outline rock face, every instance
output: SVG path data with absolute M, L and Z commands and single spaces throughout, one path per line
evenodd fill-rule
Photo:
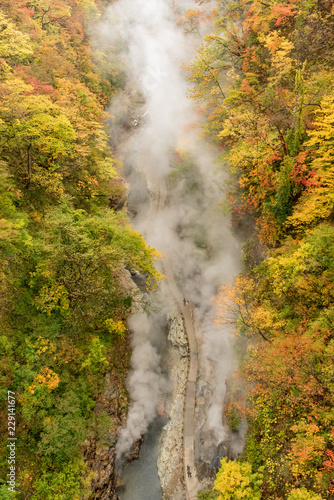
M 170 376 L 173 386 L 171 410 L 168 413 L 170 420 L 162 434 L 162 442 L 161 451 L 158 460 L 158 471 L 163 493 L 162 500 L 184 500 L 185 496 L 185 492 L 183 478 L 183 419 L 184 401 L 187 378 L 188 364 L 188 351 L 187 340 L 184 328 L 182 316 L 177 310 L 168 315 L 169 333 L 168 337 L 174 348 L 170 349 L 169 360 L 168 360 Z
M 215 396 L 214 392 L 215 376 L 212 365 L 208 363 L 206 355 L 202 352 L 203 346 L 203 337 L 199 343 L 199 358 L 200 360 L 197 385 L 195 416 L 195 427 L 196 431 L 195 446 L 196 467 L 199 479 L 203 488 L 212 488 L 215 479 L 215 475 L 220 466 L 222 456 L 226 457 L 230 460 L 235 459 L 242 452 L 245 433 L 247 429 L 246 422 L 243 421 L 237 424 L 237 429 L 233 430 L 231 429 L 226 415 L 226 411 L 229 403 L 233 400 L 233 393 L 236 389 L 231 382 L 231 374 L 236 367 L 232 366 L 229 373 L 225 378 L 225 383 L 223 403 L 221 403 L 221 428 L 219 432 L 213 430 L 210 420 L 210 407 L 214 404 Z
M 104 393 L 98 397 L 94 410 L 97 418 L 102 420 L 100 426 L 99 432 L 92 436 L 86 442 L 84 456 L 89 468 L 93 473 L 93 479 L 91 485 L 91 491 L 90 500 L 96 499 L 107 500 L 118 500 L 116 489 L 115 459 L 116 453 L 117 427 L 123 423 L 123 417 L 121 411 L 122 396 L 120 396 L 119 382 L 108 373 L 105 379 L 106 383 Z M 101 417 L 102 413 L 104 416 L 103 421 Z
M 141 311 L 142 309 L 141 305 L 142 305 L 143 294 L 138 287 L 134 281 L 130 273 L 127 269 L 123 269 L 118 272 L 118 278 L 119 282 L 123 285 L 124 289 L 127 290 L 128 294 L 132 299 L 131 310 L 131 314 L 133 314 Z
M 97 417 L 104 415 L 100 423 L 96 427 L 99 429 L 98 434 L 92 435 L 85 443 L 85 448 L 84 457 L 93 476 L 91 484 L 91 494 L 88 500 L 119 500 L 116 491 L 122 484 L 122 479 L 119 477 L 115 468 L 116 445 L 119 429 L 125 425 L 126 418 L 123 410 L 126 404 L 126 400 L 123 394 L 124 388 L 121 381 L 116 379 L 109 372 L 105 378 L 105 391 L 97 400 L 94 410 Z M 128 461 L 138 458 L 142 439 L 134 443 L 128 457 Z
M 115 469 L 116 445 L 120 428 L 125 427 L 127 403 L 124 375 L 120 377 L 118 363 L 125 369 L 129 369 L 130 349 L 126 344 L 121 352 L 114 353 L 112 361 L 114 371 L 106 374 L 105 379 L 104 392 L 97 396 L 94 410 L 96 417 L 96 423 L 90 437 L 85 441 L 84 457 L 93 477 L 91 484 L 91 494 L 88 500 L 119 500 L 115 490 L 120 486 L 122 481 L 119 477 Z M 144 295 L 133 280 L 128 270 L 124 269 L 119 272 L 118 278 L 132 298 L 131 313 L 138 312 Z M 138 458 L 141 440 L 135 443 L 130 451 L 129 461 Z
M 172 345 L 178 349 L 181 358 L 188 356 L 188 343 L 187 338 L 184 327 L 182 315 L 178 311 L 174 311 L 167 316 L 169 328 L 168 340 L 172 343 Z

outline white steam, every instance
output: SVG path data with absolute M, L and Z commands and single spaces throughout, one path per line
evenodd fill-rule
M 181 67 L 183 61 L 189 62 L 196 54 L 195 47 L 200 42 L 191 35 L 186 36 L 177 23 L 169 0 L 117 0 L 110 9 L 108 17 L 95 35 L 97 41 L 108 40 L 115 48 L 115 59 L 120 57 L 119 47 L 123 47 L 123 56 L 129 76 L 126 90 L 115 99 L 111 111 L 115 118 L 114 136 L 122 138 L 119 129 L 122 125 L 122 113 L 127 113 L 131 105 L 136 118 L 131 126 L 139 126 L 129 132 L 123 145 L 116 144 L 130 170 L 141 173 L 146 182 L 142 189 L 138 182 L 131 187 L 138 199 L 145 198 L 147 188 L 151 197 L 165 196 L 175 150 L 185 151 L 192 166 L 190 177 L 180 171 L 165 204 L 156 214 L 138 206 L 134 226 L 142 232 L 149 244 L 169 257 L 176 279 L 184 296 L 195 304 L 200 336 L 202 337 L 202 368 L 214 391 L 214 401 L 207 415 L 207 426 L 215 431 L 217 445 L 224 437 L 221 414 L 225 391 L 226 376 L 232 365 L 232 352 L 227 332 L 218 331 L 212 320 L 213 306 L 212 299 L 222 282 L 231 280 L 239 268 L 239 249 L 228 228 L 228 221 L 217 211 L 217 204 L 224 196 L 222 189 L 225 173 L 216 169 L 215 158 L 218 153 L 200 138 L 200 123 L 193 104 L 186 96 L 189 83 Z M 133 333 L 132 371 L 128 381 L 131 403 L 126 426 L 122 431 L 117 446 L 118 457 L 128 451 L 133 443 L 145 432 L 149 423 L 154 419 L 159 401 L 167 383 L 161 373 L 160 360 L 156 347 L 159 343 L 156 317 L 146 318 L 137 315 L 132 317 L 130 326 Z M 195 1 L 182 2 L 186 8 L 196 8 Z M 135 95 L 141 94 L 145 97 L 133 104 Z M 164 296 L 167 302 L 168 289 Z
M 162 395 L 167 389 L 166 378 L 162 375 L 160 365 L 160 357 L 156 349 L 150 341 L 151 337 L 151 325 L 146 315 L 138 313 L 132 316 L 129 322 L 129 327 L 133 333 L 132 340 L 132 345 L 133 353 L 131 361 L 131 366 L 132 370 L 128 380 L 128 388 L 131 395 L 131 408 L 128 415 L 126 427 L 122 429 L 118 442 L 117 453 L 119 459 L 124 453 L 128 452 L 132 444 L 143 436 L 147 429 L 148 423 L 152 421 L 156 414 L 157 407 L 161 399 Z

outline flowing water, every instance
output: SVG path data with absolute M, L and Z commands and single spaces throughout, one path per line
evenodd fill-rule
M 125 486 L 118 490 L 118 495 L 121 500 L 161 500 L 162 493 L 157 468 L 157 460 L 159 455 L 161 443 L 159 439 L 163 427 L 166 423 L 166 419 L 162 417 L 157 417 L 148 427 L 140 452 L 140 458 L 134 461 L 125 468 L 122 474 Z

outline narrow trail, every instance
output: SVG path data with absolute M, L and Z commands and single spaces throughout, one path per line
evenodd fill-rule
M 192 304 L 184 305 L 183 298 L 175 282 L 173 272 L 168 258 L 163 258 L 163 266 L 170 290 L 183 315 L 185 330 L 188 338 L 189 356 L 189 366 L 184 408 L 184 423 L 183 432 L 184 446 L 183 450 L 184 474 L 184 479 L 186 490 L 187 500 L 196 500 L 198 491 L 200 490 L 200 484 L 197 477 L 195 465 L 195 453 L 194 449 L 195 431 L 195 427 L 194 423 L 195 417 L 196 391 L 196 387 L 198 368 L 198 350 L 196 333 L 191 312 Z M 191 477 L 188 476 L 187 468 L 188 466 L 191 473 Z
M 184 443 L 183 452 L 184 478 L 187 500 L 196 500 L 200 485 L 196 472 L 194 443 L 195 439 L 195 418 L 196 388 L 198 369 L 198 346 L 195 327 L 192 315 L 192 303 L 184 304 L 184 297 L 179 290 L 175 280 L 170 258 L 164 255 L 162 262 L 163 273 L 166 277 L 168 284 L 169 290 L 181 312 L 184 320 L 184 325 L 188 341 L 189 355 L 188 375 L 185 398 L 184 409 L 183 439 Z M 167 191 L 166 186 L 161 186 L 158 180 L 147 179 L 148 183 L 148 187 L 151 195 L 151 206 L 148 221 L 152 222 L 160 210 L 163 210 L 167 199 Z M 191 477 L 187 476 L 190 469 Z

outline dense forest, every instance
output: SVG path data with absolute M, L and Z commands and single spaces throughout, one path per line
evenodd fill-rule
M 232 180 L 228 193 L 228 203 L 234 229 L 246 235 L 243 248 L 244 269 L 232 286 L 223 285 L 217 303 L 217 323 L 234 323 L 238 351 L 242 353 L 240 367 L 235 376 L 235 391 L 226 411 L 231 426 L 236 431 L 241 420 L 247 417 L 248 431 L 244 452 L 237 462 L 222 462 L 213 491 L 201 498 L 317 500 L 334 498 L 334 346 L 333 331 L 334 309 L 334 176 L 333 160 L 334 114 L 334 6 L 331 0 L 220 1 L 213 15 L 214 27 L 204 40 L 196 58 L 191 65 L 192 97 L 203 104 L 199 111 L 206 116 L 206 133 L 221 149 L 221 161 L 230 165 Z
M 117 177 L 117 163 L 112 157 L 105 128 L 106 119 L 112 119 L 104 111 L 122 78 L 111 68 L 106 55 L 90 48 L 88 25 L 98 21 L 105 6 L 92 0 L 2 0 L 0 7 L 0 313 L 1 424 L 0 498 L 73 499 L 88 498 L 92 475 L 83 459 L 85 441 L 105 426 L 111 426 L 109 415 L 94 412 L 96 396 L 103 389 L 106 370 L 113 375 L 120 388 L 117 412 L 120 419 L 126 411 L 127 400 L 123 381 L 129 361 L 129 349 L 124 321 L 131 308 L 132 297 L 125 278 L 128 270 L 139 270 L 152 285 L 160 278 L 153 266 L 157 254 L 129 224 L 125 211 L 115 209 L 124 205 L 124 188 Z M 16 438 L 16 494 L 8 490 L 8 433 Z
M 89 499 L 94 475 L 85 457 L 86 442 L 123 421 L 128 402 L 124 381 L 129 364 L 130 352 L 125 323 L 134 299 L 128 284 L 129 271 L 139 271 L 147 277 L 147 287 L 154 287 L 161 277 L 153 266 L 158 255 L 130 225 L 126 215 L 124 187 L 119 177 L 120 167 L 109 146 L 105 123 L 112 119 L 105 110 L 126 79 L 105 53 L 90 46 L 90 29 L 103 16 L 108 0 L 1 0 L 0 7 L 0 379 L 1 396 L 0 423 L 1 456 L 0 498 L 48 500 Z M 213 26 L 189 68 L 192 85 L 189 96 L 199 103 L 207 137 L 219 148 L 221 166 L 230 165 L 230 181 L 223 209 L 231 214 L 233 230 L 243 238 L 244 269 L 232 285 L 224 284 L 217 299 L 217 324 L 233 324 L 239 368 L 228 383 L 232 387 L 224 412 L 233 432 L 247 419 L 248 427 L 244 451 L 236 461 L 223 460 L 212 491 L 199 494 L 200 499 L 334 500 L 334 166 L 334 5 L 332 0 L 219 0 L 212 16 Z M 103 393 L 107 371 L 119 388 L 114 423 L 106 412 L 96 411 L 98 394 Z M 179 21 L 188 33 L 198 33 L 199 24 L 209 20 L 202 1 L 200 10 L 189 10 Z M 15 437 L 15 494 L 8 491 L 8 435 Z

